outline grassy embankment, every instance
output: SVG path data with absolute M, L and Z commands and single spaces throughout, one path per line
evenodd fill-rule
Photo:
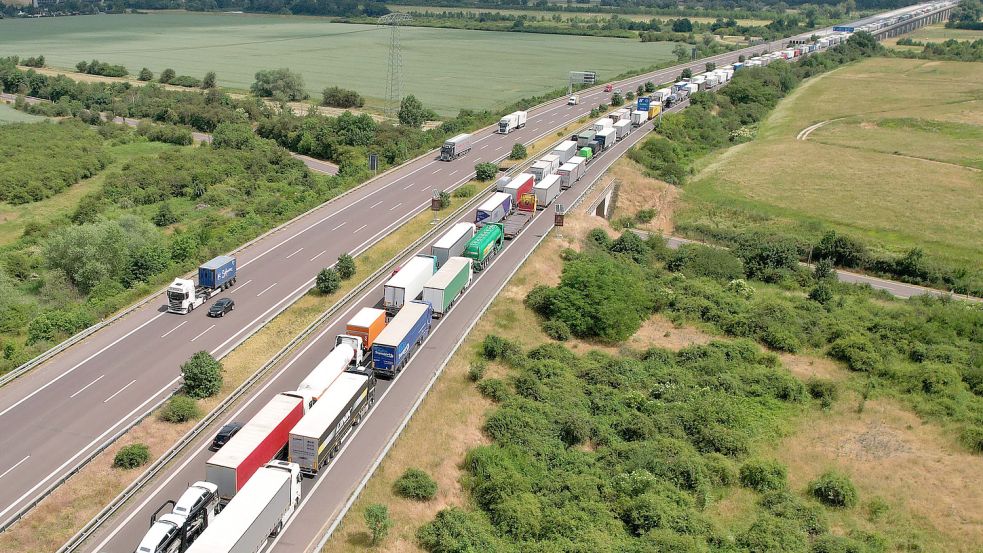
M 983 195 L 978 194 L 983 180 L 983 65 L 971 63 L 887 59 L 879 58 L 846 67 L 805 83 L 778 106 L 759 129 L 756 140 L 704 158 L 701 170 L 683 190 L 684 208 L 679 212 L 678 224 L 707 223 L 722 228 L 767 228 L 817 240 L 826 227 L 868 240 L 875 250 L 900 253 L 917 246 L 928 256 L 977 272 L 983 253 Z M 796 137 L 804 128 L 828 121 L 802 141 Z
M 972 41 L 983 38 L 983 31 L 945 28 L 944 23 L 922 27 L 911 33 L 896 37 L 885 39 L 882 43 L 887 47 L 892 49 L 921 51 L 923 46 L 913 46 L 897 45 L 899 39 L 909 38 L 914 41 L 925 42 L 943 42 L 947 40 L 954 39 L 960 41 Z
M 42 121 L 46 118 L 28 114 L 15 109 L 10 105 L 0 101 L 0 125 L 9 123 L 32 122 L 37 122 Z

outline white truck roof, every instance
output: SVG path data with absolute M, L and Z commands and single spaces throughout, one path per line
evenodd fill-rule
M 609 136 L 615 133 L 615 130 L 612 126 L 611 128 L 607 128 L 600 131 L 596 134 L 596 136 L 605 137 Z
M 504 192 L 496 192 L 477 209 L 485 211 L 491 210 L 502 203 L 506 197 L 511 198 L 511 195 Z
M 262 499 L 274 497 L 287 480 L 291 479 L 291 474 L 286 471 L 262 467 L 247 482 L 236 497 L 214 520 L 207 529 L 192 545 L 189 551 L 199 551 L 213 553 L 232 551 L 239 541 L 247 532 L 253 523 L 268 506 Z
M 623 127 L 631 124 L 630 120 L 625 119 L 617 122 L 614 125 L 615 128 L 619 127 Z
M 380 314 L 385 313 L 385 311 L 380 309 L 368 307 L 363 307 L 349 322 L 348 324 L 355 327 L 368 327 L 376 320 L 377 320 Z
M 400 269 L 396 274 L 386 282 L 386 286 L 401 288 L 413 282 L 417 274 L 425 269 L 430 270 L 432 275 L 434 262 L 433 257 L 418 255 L 412 258 L 404 265 Z
M 326 427 L 332 423 L 346 406 L 351 398 L 365 382 L 368 378 L 365 374 L 345 373 L 336 379 L 311 409 L 291 431 L 291 435 L 319 438 Z
M 534 189 L 549 189 L 558 179 L 559 181 L 560 175 L 552 174 L 547 176 L 542 180 L 538 183 L 534 185 Z M 570 165 L 571 168 L 575 167 L 574 165 Z M 565 167 L 570 164 L 564 164 Z
M 303 399 L 281 393 L 270 400 L 257 414 L 253 416 L 233 438 L 208 460 L 208 464 L 233 468 L 237 468 L 273 430 Z
M 437 271 L 425 285 L 425 288 L 437 288 L 442 289 L 446 288 L 459 273 L 464 266 L 471 266 L 471 258 L 455 257 L 450 257 L 443 267 Z
M 473 232 L 475 226 L 473 223 L 465 222 L 459 222 L 452 227 L 449 231 L 434 244 L 434 247 L 439 248 L 448 248 L 452 246 L 465 234 L 470 231 Z
M 374 342 L 376 344 L 392 346 L 396 346 L 413 326 L 420 318 L 429 306 L 423 303 L 412 301 L 404 304 L 397 314 L 379 334 Z
M 530 173 L 521 173 L 513 178 L 505 187 L 506 190 L 517 190 L 529 180 L 536 178 Z M 547 163 L 542 161 L 538 161 L 535 163 Z

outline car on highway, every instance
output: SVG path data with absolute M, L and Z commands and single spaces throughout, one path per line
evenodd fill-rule
M 208 315 L 210 317 L 224 317 L 224 315 L 234 310 L 235 304 L 233 299 L 225 297 L 218 300 L 209 308 Z
M 604 92 L 612 92 L 613 90 L 613 85 L 611 84 L 606 84 L 604 88 Z
M 218 450 L 228 442 L 243 426 L 243 424 L 239 422 L 232 422 L 223 426 L 216 435 L 211 445 L 210 449 L 214 451 Z

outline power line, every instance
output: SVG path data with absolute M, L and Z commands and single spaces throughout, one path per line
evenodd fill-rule
M 391 26 L 391 32 L 387 72 L 386 107 L 386 114 L 390 117 L 396 117 L 402 97 L 401 86 L 402 58 L 399 29 L 399 25 L 403 24 L 412 20 L 412 16 L 406 13 L 392 12 L 379 18 L 379 23 Z

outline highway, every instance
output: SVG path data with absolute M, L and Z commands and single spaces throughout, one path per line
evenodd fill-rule
M 529 143 L 582 116 L 609 96 L 597 88 L 582 92 L 582 104 L 568 107 L 562 98 L 531 110 L 527 126 L 509 136 L 499 136 L 486 129 L 476 132 L 473 151 L 455 162 L 437 162 L 433 152 L 382 175 L 365 185 L 298 218 L 237 252 L 239 271 L 237 286 L 228 292 L 238 303 L 233 316 L 218 320 L 207 319 L 202 309 L 185 316 L 164 313 L 162 295 L 0 390 L 0 423 L 5 429 L 0 441 L 0 527 L 4 527 L 27 505 L 58 483 L 117 433 L 123 431 L 165 398 L 179 385 L 179 365 L 195 351 L 204 350 L 221 357 L 309 289 L 317 271 L 345 252 L 358 254 L 429 205 L 432 189 L 447 190 L 471 179 L 475 162 L 501 160 L 516 142 Z M 629 79 L 615 84 L 627 91 L 650 79 L 658 83 L 672 81 L 685 66 L 701 72 L 706 61 L 724 64 L 737 60 L 738 55 L 777 48 L 783 41 L 724 54 Z M 381 416 L 372 416 L 365 427 L 407 411 L 394 400 L 380 402 Z M 490 276 L 483 276 L 457 310 L 496 290 L 486 285 Z M 510 247 L 485 275 L 493 275 L 505 267 L 520 248 Z M 313 346 L 328 347 L 328 341 L 313 342 L 307 354 L 313 359 L 327 352 Z M 539 218 L 525 234 L 545 231 L 545 218 Z M 286 380 L 309 370 L 305 360 L 295 363 L 297 374 L 285 375 Z M 413 376 L 402 376 L 399 389 L 408 388 Z M 426 359 L 436 345 L 428 345 L 419 358 Z M 357 450 L 371 457 L 372 447 L 360 446 Z M 132 538 L 125 547 L 106 550 L 133 550 Z M 452 312 L 448 322 L 460 317 Z

